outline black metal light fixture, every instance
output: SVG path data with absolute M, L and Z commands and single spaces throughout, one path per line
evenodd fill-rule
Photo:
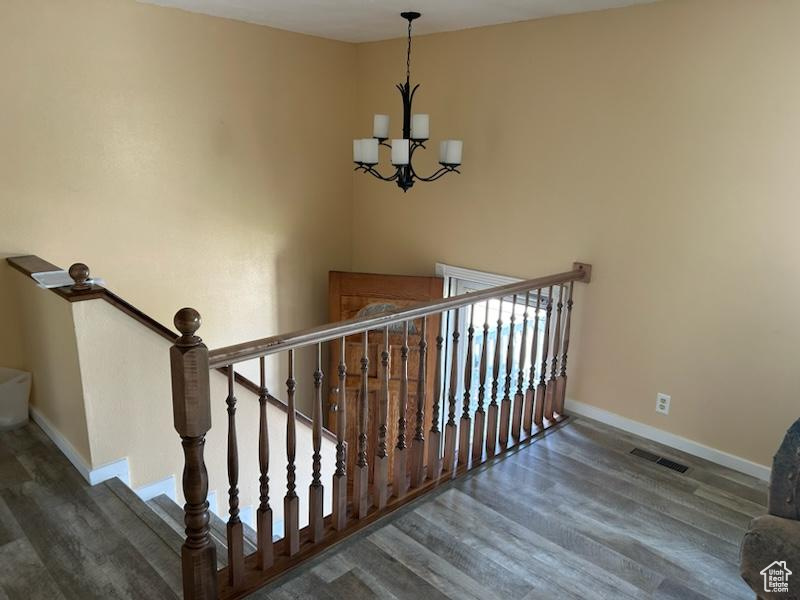
M 403 139 L 392 139 L 391 144 L 387 143 L 389 136 L 389 116 L 382 114 L 374 115 L 373 138 L 355 139 L 353 143 L 353 159 L 356 164 L 355 170 L 370 174 L 384 181 L 396 181 L 397 185 L 405 192 L 414 185 L 415 180 L 424 181 L 434 181 L 451 172 L 460 173 L 457 167 L 461 166 L 463 142 L 459 140 L 445 140 L 440 143 L 439 169 L 428 177 L 418 175 L 412 165 L 413 154 L 419 148 L 426 148 L 425 144 L 429 138 L 429 114 L 412 114 L 412 101 L 419 84 L 412 88 L 410 82 L 410 67 L 412 22 L 422 15 L 418 12 L 404 12 L 400 15 L 408 21 L 407 69 L 405 84 L 396 84 L 403 101 Z M 384 146 L 391 149 L 391 162 L 396 171 L 390 176 L 383 176 L 375 167 L 379 161 L 379 146 Z

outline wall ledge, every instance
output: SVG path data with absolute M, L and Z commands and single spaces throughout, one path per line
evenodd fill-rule
M 769 481 L 771 468 L 746 459 L 699 443 L 684 437 L 627 418 L 594 406 L 568 398 L 565 405 L 568 414 L 583 416 L 670 447 L 717 464 L 762 480 Z

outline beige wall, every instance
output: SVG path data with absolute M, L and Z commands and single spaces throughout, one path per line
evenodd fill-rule
M 73 305 L 54 294 L 39 288 L 27 277 L 15 271 L 10 274 L 6 290 L 20 308 L 15 315 L 15 324 L 25 331 L 21 353 L 28 358 L 25 367 L 38 376 L 33 376 L 30 404 L 40 417 L 44 419 L 52 429 L 60 433 L 87 467 L 91 467 L 92 455 L 85 413 L 83 384 L 73 312 Z
M 595 263 L 595 280 L 578 290 L 570 397 L 763 464 L 769 464 L 783 432 L 798 415 L 800 323 L 795 308 L 800 292 L 798 269 L 800 86 L 796 65 L 800 49 L 800 3 L 789 0 L 671 0 L 650 5 L 422 37 L 415 40 L 412 73 L 419 84 L 415 110 L 430 113 L 432 138 L 460 137 L 465 140 L 463 175 L 419 186 L 407 193 L 361 175 L 355 178 L 353 265 L 356 270 L 427 274 L 438 261 L 519 276 L 534 276 L 566 269 L 574 258 Z M 404 40 L 359 45 L 357 131 L 369 134 L 371 113 L 389 111 L 399 132 L 400 102 L 393 85 L 403 74 Z M 665 418 L 654 413 L 656 392 L 672 394 L 671 414 Z M 427 170 L 433 170 L 436 151 L 428 151 Z
M 0 13 L 0 256 L 31 252 L 64 267 L 80 259 L 113 290 L 166 324 L 180 306 L 194 305 L 205 317 L 201 333 L 211 348 L 325 321 L 327 270 L 350 268 L 352 183 L 350 156 L 355 79 L 355 49 L 352 45 L 122 0 L 3 0 Z M 12 276 L 4 261 L 0 268 L 0 365 L 25 366 L 13 300 L 5 293 Z
M 180 440 L 173 427 L 169 362 L 162 359 L 168 355 L 169 343 L 103 300 L 73 303 L 77 345 L 83 377 L 83 389 L 93 469 L 127 457 L 130 467 L 131 486 L 135 489 L 176 475 L 179 503 L 183 503 L 180 479 L 184 464 Z M 257 507 L 259 494 L 258 438 L 259 404 L 255 394 L 237 386 L 237 434 L 239 454 L 239 486 L 241 506 Z M 207 437 L 205 458 L 209 476 L 209 491 L 217 491 L 221 513 L 227 511 L 227 379 L 214 370 L 211 375 L 212 428 Z M 268 421 L 271 456 L 270 482 L 272 498 L 281 498 L 286 489 L 286 414 L 269 404 Z M 300 422 L 297 428 L 297 483 L 301 505 L 301 522 L 307 522 L 308 487 L 312 476 L 312 449 L 311 428 Z M 322 449 L 322 470 L 326 510 L 331 509 L 331 480 L 335 465 L 335 443 L 324 437 Z M 276 523 L 283 520 L 283 503 L 272 501 Z M 118 338 L 127 342 L 116 352 L 107 352 Z

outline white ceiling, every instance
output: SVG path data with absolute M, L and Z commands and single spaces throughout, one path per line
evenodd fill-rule
M 139 0 L 147 3 L 175 7 L 194 12 L 235 19 L 348 42 L 362 42 L 404 37 L 406 33 L 406 24 L 399 16 L 400 12 L 410 10 L 421 12 L 424 16 L 414 24 L 414 34 L 423 34 L 540 18 L 558 15 L 606 9 L 653 2 L 658 0 L 377 0 Z

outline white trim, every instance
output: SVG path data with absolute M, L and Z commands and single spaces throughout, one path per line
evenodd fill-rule
M 116 477 L 130 487 L 130 469 L 127 457 L 90 471 L 88 481 L 93 486 Z
M 524 281 L 521 278 L 502 275 L 440 263 L 435 263 L 435 269 L 436 275 L 445 279 L 445 286 L 447 285 L 449 278 L 463 279 L 469 281 L 487 285 L 489 287 L 494 287 Z M 447 291 L 447 287 L 445 287 L 445 292 Z
M 584 416 L 628 432 L 665 445 L 742 473 L 764 480 L 769 481 L 771 468 L 723 451 L 710 447 L 677 435 L 621 416 L 588 404 L 576 401 L 568 398 L 565 405 L 568 413 Z
M 91 467 L 74 447 L 49 421 L 44 415 L 31 405 L 29 411 L 32 419 L 44 432 L 52 441 L 76 469 L 87 482 L 91 483 L 90 479 Z
M 176 483 L 175 476 L 172 475 L 162 480 L 157 481 L 135 489 L 134 492 L 145 502 L 160 495 L 166 495 L 175 502 L 176 500 Z

